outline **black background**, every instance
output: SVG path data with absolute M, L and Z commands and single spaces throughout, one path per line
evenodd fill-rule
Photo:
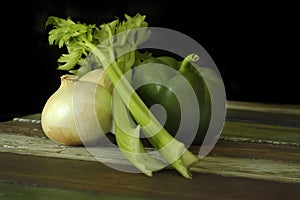
M 298 53 L 297 35 L 296 30 L 299 25 L 297 6 L 286 2 L 264 4 L 252 1 L 243 1 L 239 3 L 219 3 L 212 1 L 198 1 L 186 0 L 182 1 L 152 0 L 124 0 L 94 1 L 88 0 L 82 1 L 60 0 L 32 0 L 19 2 L 9 1 L 1 5 L 1 75 L 0 80 L 1 92 L 0 120 L 4 121 L 18 116 L 36 113 L 41 111 L 46 101 L 61 83 L 59 78 L 64 72 L 56 70 L 57 60 L 61 52 L 56 46 L 48 46 L 48 34 L 44 28 L 45 19 L 51 15 L 62 17 L 70 16 L 74 19 L 82 22 L 99 24 L 112 21 L 116 17 L 123 18 L 124 14 L 134 15 L 138 12 L 147 16 L 146 20 L 150 26 L 163 27 L 179 31 L 191 37 L 204 47 L 215 62 L 221 73 L 224 81 L 228 100 L 249 101 L 255 102 L 289 104 L 300 104 L 298 69 L 299 65 L 297 59 Z

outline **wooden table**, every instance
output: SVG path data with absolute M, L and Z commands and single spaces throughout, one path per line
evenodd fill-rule
M 58 145 L 46 137 L 41 129 L 40 114 L 35 114 L 0 123 L 0 199 L 65 199 L 69 198 L 90 200 L 97 199 L 213 199 L 265 199 L 300 199 L 300 105 L 276 105 L 228 101 L 228 107 L 225 125 L 220 138 L 211 152 L 192 168 L 193 178 L 188 180 L 179 175 L 176 171 L 168 167 L 160 172 L 154 173 L 153 177 L 148 177 L 140 173 L 130 173 L 119 171 L 108 166 L 107 163 L 119 165 L 124 164 L 124 158 L 112 156 L 119 150 L 111 145 L 103 145 L 102 163 L 98 161 L 83 147 L 74 147 Z M 190 150 L 196 153 L 197 147 L 192 146 Z

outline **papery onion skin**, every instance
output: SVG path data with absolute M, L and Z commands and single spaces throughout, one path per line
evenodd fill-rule
M 47 137 L 59 144 L 76 146 L 86 144 L 92 145 L 97 143 L 106 133 L 110 132 L 112 125 L 111 95 L 102 85 L 96 85 L 94 93 L 88 92 L 91 85 L 91 83 L 83 81 L 78 81 L 74 75 L 63 75 L 61 78 L 61 84 L 57 91 L 54 92 L 47 101 L 43 109 L 41 116 L 41 122 L 42 128 Z M 74 105 L 74 89 L 76 84 L 80 84 L 80 91 L 76 91 L 82 98 L 88 101 L 82 105 Z M 84 126 L 86 131 L 78 133 L 78 126 Z M 74 115 L 74 108 L 80 111 L 80 115 Z M 94 104 L 91 104 L 91 98 L 95 98 Z M 92 112 L 96 113 L 96 119 Z M 102 130 L 98 131 L 100 126 Z
M 84 81 L 86 81 L 96 83 L 101 85 L 106 89 L 112 94 L 114 87 L 113 83 L 112 82 L 108 76 L 106 72 L 103 68 L 98 68 L 100 69 L 95 69 L 89 72 L 82 76 L 79 80 Z

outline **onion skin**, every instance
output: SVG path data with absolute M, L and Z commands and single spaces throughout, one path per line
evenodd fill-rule
M 41 122 L 42 128 L 47 137 L 59 144 L 75 146 L 82 145 L 91 145 L 96 144 L 99 139 L 111 130 L 112 124 L 111 95 L 103 86 L 90 82 L 77 80 L 74 75 L 63 75 L 61 78 L 61 84 L 57 91 L 54 92 L 47 101 L 41 114 Z M 74 88 L 77 87 L 76 94 L 80 96 L 80 101 L 84 103 L 77 103 L 74 106 Z M 77 128 L 84 127 L 84 131 Z M 91 86 L 93 83 L 93 89 Z
M 95 69 L 87 73 L 78 80 L 82 81 L 86 81 L 96 83 L 103 86 L 106 89 L 112 94 L 114 87 L 113 83 L 111 81 L 106 72 L 103 68 L 99 68 L 101 69 Z

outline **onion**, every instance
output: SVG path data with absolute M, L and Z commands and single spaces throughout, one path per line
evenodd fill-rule
M 96 144 L 99 139 L 111 130 L 112 126 L 111 93 L 104 87 L 102 85 L 87 81 L 78 80 L 76 76 L 67 74 L 62 76 L 61 77 L 61 84 L 57 91 L 52 94 L 45 104 L 41 114 L 41 122 L 42 128 L 47 137 L 56 142 L 65 145 L 89 145 Z
M 79 79 L 82 81 L 86 81 L 96 83 L 101 85 L 106 89 L 112 94 L 112 92 L 114 88 L 114 86 L 112 82 L 108 76 L 106 72 L 103 68 L 98 68 L 100 69 L 94 69 L 94 70 L 87 73 Z

